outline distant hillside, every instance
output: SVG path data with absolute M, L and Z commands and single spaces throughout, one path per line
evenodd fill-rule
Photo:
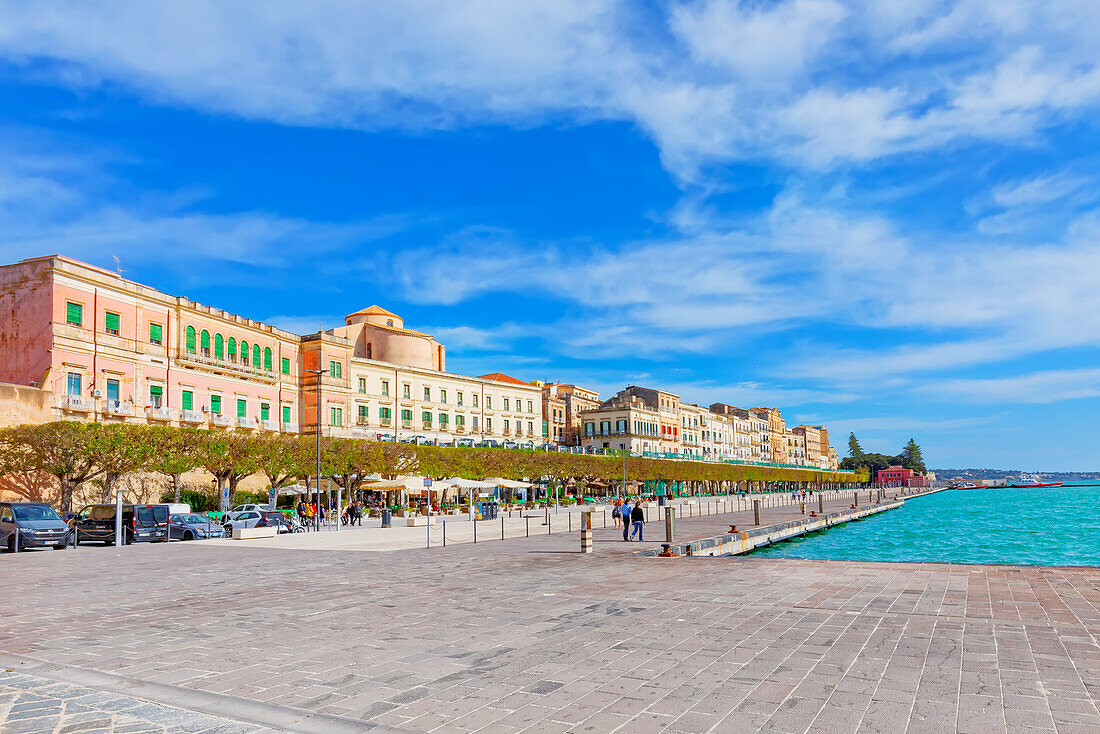
M 1010 480 L 1017 479 L 1026 474 L 1033 474 L 1023 470 L 989 469 L 969 468 L 965 469 L 947 468 L 931 470 L 936 474 L 938 480 L 942 482 L 958 479 L 974 481 L 983 480 Z M 1045 480 L 1066 482 L 1092 480 L 1100 480 L 1100 472 L 1038 472 L 1039 476 Z

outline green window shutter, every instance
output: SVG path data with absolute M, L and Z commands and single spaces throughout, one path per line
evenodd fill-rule
M 234 337 L 230 337 L 228 340 L 228 355 L 230 360 L 235 361 L 237 356 L 237 343 Z
M 82 314 L 83 308 L 82 304 L 68 302 L 66 309 L 66 322 L 71 325 L 78 326 L 82 326 Z
M 248 364 L 249 356 L 249 352 L 248 343 L 243 340 L 240 343 L 240 353 L 241 359 L 243 364 Z
M 149 389 L 151 394 L 149 395 L 159 397 L 163 395 L 162 387 L 157 385 L 151 385 Z
M 290 375 L 290 359 L 285 357 L 281 359 L 281 370 L 283 374 Z
M 260 418 L 263 420 L 269 420 L 270 412 L 270 408 L 268 404 L 265 403 L 260 405 Z
M 283 423 L 287 423 L 291 422 L 291 411 L 290 406 L 282 406 L 282 419 Z
M 210 335 L 208 331 L 203 329 L 200 335 L 200 347 L 204 350 L 209 351 L 210 347 Z
M 149 338 L 151 343 L 156 343 L 158 344 L 163 342 L 163 328 L 161 324 L 155 323 L 149 323 Z
M 364 405 L 358 405 L 358 418 L 359 422 L 367 422 L 369 415 L 369 407 Z
M 221 395 L 210 395 L 210 408 L 211 412 L 217 414 L 221 414 Z
M 214 341 L 214 357 L 218 359 L 224 359 L 224 337 L 220 334 L 215 334 Z
M 237 399 L 237 417 L 240 418 L 246 417 L 247 413 L 247 401 L 244 399 Z
M 259 368 L 261 364 L 261 353 L 259 344 L 254 344 L 252 348 L 252 366 Z
M 117 334 L 120 329 L 120 316 L 116 313 L 107 312 L 105 315 L 105 327 L 106 331 Z
M 186 352 L 194 353 L 196 349 L 196 333 L 194 327 L 188 326 L 186 330 L 185 345 Z
M 264 353 L 263 360 L 264 370 L 268 371 L 272 371 L 272 352 L 270 348 L 265 348 Z
M 193 391 L 183 391 L 181 397 L 181 406 L 183 410 L 193 410 Z

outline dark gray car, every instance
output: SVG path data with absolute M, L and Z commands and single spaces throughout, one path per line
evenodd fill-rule
M 174 540 L 187 540 L 213 538 L 225 538 L 225 532 L 223 527 L 206 516 L 198 513 L 172 515 L 170 521 L 170 537 Z
M 19 549 L 42 547 L 51 547 L 57 550 L 66 549 L 69 538 L 69 527 L 49 504 L 26 502 L 1 502 L 0 507 L 0 543 L 10 551 L 14 551 L 16 546 L 16 536 L 18 536 Z

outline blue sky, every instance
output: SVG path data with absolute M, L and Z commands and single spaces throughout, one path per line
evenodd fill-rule
M 1092 437 L 1100 404 L 1100 140 L 1098 133 L 1100 5 L 1093 0 L 813 0 L 620 3 L 607 0 L 339 2 L 70 3 L 39 0 L 0 5 L 0 261 L 57 252 L 113 268 L 116 255 L 130 278 L 298 331 L 339 323 L 345 314 L 377 302 L 445 341 L 452 371 L 578 382 L 608 394 L 631 382 L 672 389 L 689 402 L 777 405 L 789 422 L 827 422 L 838 444 L 855 430 L 866 449 L 893 453 L 913 435 L 932 465 L 1100 470 Z

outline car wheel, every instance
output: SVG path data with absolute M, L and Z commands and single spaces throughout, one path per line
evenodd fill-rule
M 53 545 L 53 550 L 66 550 L 68 546 L 66 545 L 55 545 L 54 547 Z
M 194 534 L 190 531 L 185 531 L 185 532 L 182 539 L 185 541 L 194 540 Z
M 7 542 L 7 549 L 9 553 L 15 553 L 15 542 L 14 535 L 10 535 Z

